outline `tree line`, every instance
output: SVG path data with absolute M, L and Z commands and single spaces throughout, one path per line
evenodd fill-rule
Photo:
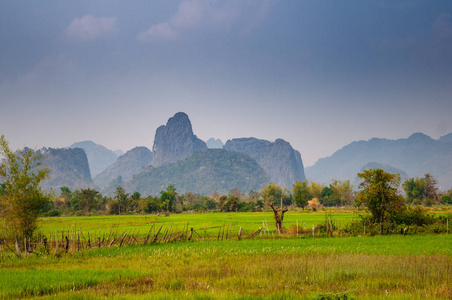
M 281 212 L 284 206 L 296 206 L 303 209 L 308 208 L 315 211 L 322 206 L 364 206 L 371 212 L 370 223 L 377 224 L 385 223 L 389 224 L 417 222 L 427 222 L 420 211 L 407 209 L 406 204 L 424 205 L 429 206 L 435 204 L 452 204 L 452 189 L 442 194 L 438 189 L 436 180 L 428 173 L 422 178 L 410 178 L 404 181 L 402 188 L 405 193 L 404 198 L 400 193 L 400 175 L 388 173 L 380 169 L 363 171 L 357 175 L 362 181 L 357 191 L 349 181 L 334 180 L 328 185 L 307 181 L 295 181 L 290 190 L 275 183 L 266 184 L 260 191 L 250 191 L 246 194 L 236 188 L 231 189 L 227 195 L 221 195 L 216 191 L 210 196 L 193 193 L 178 194 L 175 185 L 169 185 L 157 195 L 143 197 L 139 192 L 127 193 L 121 186 L 117 187 L 113 197 L 104 196 L 99 191 L 89 188 L 72 191 L 67 187 L 61 187 L 59 196 L 52 195 L 40 189 L 40 183 L 49 176 L 49 170 L 41 166 L 41 157 L 32 150 L 27 148 L 21 151 L 11 152 L 8 143 L 2 134 L 0 141 L 0 154 L 3 158 L 0 167 L 0 216 L 4 221 L 0 223 L 11 239 L 31 238 L 36 228 L 38 216 L 110 214 L 169 213 L 214 211 L 227 212 L 261 211 L 281 204 Z

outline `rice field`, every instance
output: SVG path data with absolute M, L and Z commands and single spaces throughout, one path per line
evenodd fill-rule
M 452 299 L 452 236 L 445 234 L 433 235 L 399 235 L 364 237 L 341 237 L 317 238 L 297 237 L 285 238 L 281 237 L 232 240 L 200 239 L 194 242 L 189 241 L 115 247 L 92 248 L 78 252 L 63 253 L 57 257 L 38 251 L 19 260 L 3 248 L 0 264 L 0 294 L 2 298 L 81 299 L 113 298 L 122 299 L 336 299 Z M 145 230 L 152 222 L 171 223 L 175 226 L 186 226 L 186 222 L 196 228 L 220 226 L 229 223 L 231 227 L 241 226 L 251 231 L 262 225 L 262 214 L 204 214 L 161 216 L 136 216 L 43 219 L 42 230 L 50 232 L 76 226 L 88 231 L 95 228 L 119 227 L 123 230 L 141 227 Z M 305 223 L 307 228 L 325 219 L 324 214 L 301 214 L 286 217 L 285 224 Z M 337 223 L 344 224 L 357 216 L 350 212 L 339 216 L 333 215 Z M 268 225 L 273 228 L 272 215 L 266 215 Z

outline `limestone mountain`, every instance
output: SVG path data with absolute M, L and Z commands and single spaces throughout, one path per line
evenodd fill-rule
M 246 154 L 255 160 L 269 176 L 271 181 L 283 186 L 291 188 L 294 181 L 302 181 L 306 180 L 302 161 L 300 153 L 292 148 L 291 144 L 281 139 L 278 139 L 273 143 L 269 141 L 255 138 L 241 138 L 229 140 L 225 143 L 224 150 L 233 151 Z
M 391 166 L 398 169 L 405 171 L 408 177 L 423 177 L 425 173 L 429 173 L 435 177 L 438 181 L 441 189 L 450 189 L 452 186 L 452 143 L 444 142 L 446 138 L 435 140 L 424 134 L 420 133 L 416 133 L 405 139 L 399 139 L 395 140 L 375 138 L 365 141 L 357 141 L 350 144 L 335 152 L 332 156 L 318 160 L 313 166 L 306 168 L 307 177 L 317 182 L 329 183 L 332 178 L 339 180 L 353 180 L 364 165 L 370 162 L 374 162 Z
M 159 126 L 156 131 L 153 148 L 153 158 L 152 165 L 156 167 L 182 160 L 198 152 L 202 152 L 207 150 L 207 145 L 201 140 L 196 137 L 193 133 L 191 122 L 186 114 L 182 112 L 179 112 L 169 119 L 166 125 Z
M 222 149 L 224 146 L 223 142 L 219 139 L 210 138 L 210 139 L 206 141 L 206 144 L 209 149 Z
M 157 195 L 160 191 L 165 189 L 168 185 L 173 184 L 179 193 L 185 193 L 189 192 L 198 193 L 205 195 L 210 195 L 216 190 L 222 194 L 226 194 L 235 187 L 242 191 L 256 190 L 260 190 L 264 184 L 269 182 L 269 178 L 264 171 L 255 160 L 244 154 L 217 149 L 209 149 L 202 152 L 198 152 L 184 160 L 158 167 L 154 167 L 150 166 L 135 176 L 123 186 L 129 192 L 139 191 L 142 195 Z
M 86 154 L 84 150 L 80 148 L 66 149 L 43 148 L 37 151 L 38 154 L 42 154 L 43 158 L 42 159 L 43 166 L 48 168 L 50 171 L 50 178 L 45 181 L 42 186 L 45 189 L 54 188 L 57 192 L 61 186 L 66 186 L 73 190 L 84 188 L 92 187 L 93 183 L 91 178 L 90 171 Z
M 97 144 L 92 141 L 83 141 L 72 144 L 69 148 L 79 148 L 84 149 L 87 156 L 90 168 L 91 174 L 93 177 L 99 174 L 113 163 L 118 157 L 116 153 L 101 145 Z
M 93 179 L 96 186 L 100 187 L 102 189 L 110 185 L 113 181 L 117 181 L 120 177 L 122 181 L 126 181 L 132 178 L 136 174 L 143 170 L 142 169 L 150 164 L 152 160 L 153 155 L 151 151 L 145 147 L 136 147 L 121 156 L 110 166 L 98 175 Z

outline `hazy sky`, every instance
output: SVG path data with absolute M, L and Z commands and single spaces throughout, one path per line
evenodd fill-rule
M 101 1 L 26 1 L 0 0 L 0 134 L 4 134 L 11 147 L 63 147 L 82 140 L 92 140 L 111 149 L 128 150 L 136 146 L 152 147 L 155 130 L 177 112 L 182 111 L 189 115 L 196 135 L 202 139 L 219 138 L 224 142 L 232 138 L 251 136 L 268 140 L 285 139 L 301 152 L 306 167 L 320 158 L 328 156 L 352 141 L 374 137 L 405 138 L 415 132 L 422 132 L 434 138 L 452 132 L 452 1 L 339 1 L 267 0 Z

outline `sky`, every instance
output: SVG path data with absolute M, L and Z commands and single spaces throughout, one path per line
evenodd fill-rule
M 91 140 L 110 149 L 127 151 L 137 146 L 152 148 L 155 130 L 180 110 L 188 114 L 195 134 L 205 141 L 212 137 L 226 141 L 233 138 L 252 137 L 273 141 L 278 138 L 286 140 L 301 153 L 305 166 L 313 165 L 319 158 L 326 157 L 353 141 L 370 139 L 375 137 L 392 139 L 405 138 L 416 132 L 422 132 L 436 139 L 452 131 L 452 1 L 391 1 L 237 0 L 71 1 L 49 0 L 31 1 L 0 0 L 0 131 L 14 148 L 66 147 L 75 142 Z

